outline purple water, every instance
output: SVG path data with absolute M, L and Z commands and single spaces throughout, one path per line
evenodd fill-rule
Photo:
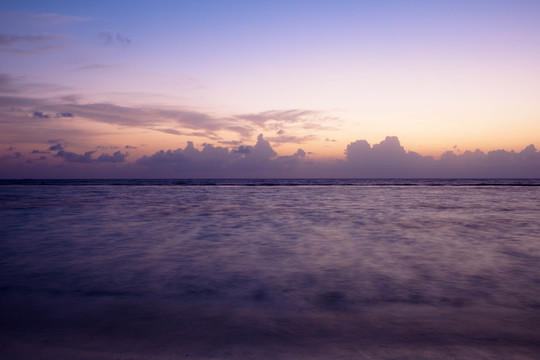
M 273 180 L 93 181 L 4 181 L 0 186 L 0 352 L 5 359 L 440 359 L 537 359 L 540 355 L 540 186 L 536 180 Z

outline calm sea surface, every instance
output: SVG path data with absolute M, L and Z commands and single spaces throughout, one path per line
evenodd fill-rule
M 1 180 L 0 185 L 0 359 L 466 359 L 540 359 L 540 180 L 141 180 L 15 181 Z

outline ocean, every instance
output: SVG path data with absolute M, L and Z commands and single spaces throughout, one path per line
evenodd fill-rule
M 352 179 L 222 180 L 0 180 L 0 359 L 9 359 L 381 359 L 540 359 L 540 179 L 505 179 Z

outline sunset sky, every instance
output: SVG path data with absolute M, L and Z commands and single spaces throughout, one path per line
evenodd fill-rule
M 325 170 L 294 174 L 320 176 L 335 161 L 354 161 L 351 145 L 362 139 L 376 150 L 377 144 L 392 145 L 397 152 L 439 163 L 443 153 L 458 159 L 491 152 L 509 163 L 526 159 L 532 174 L 540 173 L 540 155 L 534 146 L 540 146 L 540 1 L 527 1 L 203 1 L 1 1 L 0 8 L 0 178 L 21 177 L 89 176 L 94 169 L 115 169 L 114 176 L 145 176 L 143 167 L 163 151 L 186 157 L 191 148 L 198 154 L 227 151 L 226 157 L 213 156 L 211 160 L 231 164 L 250 158 L 255 165 L 263 158 L 324 164 Z M 120 172 L 137 162 L 139 169 Z M 203 155 L 191 161 L 210 161 Z M 284 172 L 260 174 L 282 176 Z

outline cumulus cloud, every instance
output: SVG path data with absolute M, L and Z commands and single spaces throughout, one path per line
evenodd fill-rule
M 75 163 L 90 163 L 94 160 L 91 156 L 96 152 L 94 151 L 90 151 L 86 152 L 83 154 L 78 154 L 73 152 L 69 152 L 64 150 L 59 150 L 55 156 L 61 158 L 66 161 L 68 162 Z
M 441 155 L 440 159 L 420 155 L 404 148 L 397 137 L 389 136 L 380 142 L 372 145 L 365 140 L 359 140 L 349 143 L 345 150 L 346 160 L 317 161 L 310 158 L 305 150 L 299 149 L 292 155 L 278 155 L 269 142 L 261 133 L 253 145 L 237 145 L 230 149 L 204 142 L 201 148 L 196 148 L 193 142 L 189 141 L 185 147 L 172 150 L 160 150 L 151 155 L 146 155 L 128 164 L 126 160 L 128 153 L 117 151 L 112 154 L 105 153 L 97 156 L 95 151 L 88 151 L 81 154 L 69 151 L 59 142 L 49 147 L 48 151 L 33 150 L 31 154 L 40 154 L 55 151 L 55 158 L 60 159 L 67 164 L 77 165 L 77 172 L 87 168 L 87 176 L 97 176 L 98 172 L 93 173 L 91 169 L 102 169 L 106 165 L 110 175 L 130 177 L 171 177 L 186 178 L 209 177 L 267 177 L 272 178 L 305 177 L 404 178 L 449 178 L 540 177 L 540 153 L 533 144 L 518 152 L 502 150 L 496 150 L 485 153 L 479 150 L 456 153 L 452 150 Z M 5 164 L 14 164 L 25 160 L 21 153 L 11 151 L 0 158 Z
M 112 155 L 108 154 L 101 154 L 96 160 L 97 162 L 101 162 L 118 163 L 125 162 L 125 159 L 128 154 L 129 153 L 122 153 L 119 151 L 115 151 Z
M 88 151 L 83 154 L 79 154 L 63 150 L 59 150 L 54 157 L 58 157 L 69 163 L 83 163 L 87 164 L 94 163 L 120 163 L 125 162 L 125 159 L 128 153 L 122 153 L 118 151 L 112 154 L 113 155 L 105 153 L 94 159 L 93 156 L 97 151 Z
M 248 145 L 241 145 L 237 148 L 232 150 L 233 153 L 246 154 L 248 154 L 252 152 L 253 147 Z
M 520 152 L 500 150 L 485 153 L 479 150 L 456 154 L 452 151 L 445 153 L 437 160 L 430 156 L 425 156 L 406 150 L 396 136 L 389 136 L 380 142 L 372 145 L 365 140 L 352 141 L 345 149 L 346 160 L 316 161 L 309 159 L 305 150 L 299 149 L 295 154 L 278 156 L 268 141 L 260 134 L 255 145 L 240 145 L 231 149 L 205 144 L 201 150 L 197 150 L 191 141 L 184 149 L 160 151 L 150 156 L 145 156 L 136 161 L 136 165 L 145 171 L 159 177 L 319 177 L 384 178 L 419 178 L 447 177 L 454 178 L 493 177 L 540 177 L 540 153 L 532 144 Z
M 540 177 L 540 154 L 532 144 L 520 152 L 501 150 L 490 151 L 487 154 L 479 150 L 462 152 L 457 154 L 452 151 L 444 152 L 438 161 L 429 156 L 422 156 L 414 152 L 405 150 L 401 145 L 398 138 L 389 136 L 378 144 L 371 146 L 366 140 L 361 140 L 350 143 L 346 149 L 346 173 L 362 177 L 450 177 L 455 178 L 492 177 Z
M 136 161 L 136 164 L 147 169 L 153 169 L 155 175 L 188 177 L 192 176 L 215 177 L 232 177 L 255 176 L 266 174 L 276 170 L 275 165 L 279 158 L 267 140 L 260 134 L 255 145 L 241 145 L 231 150 L 223 147 L 205 143 L 202 150 L 195 149 L 193 142 L 188 142 L 186 147 L 182 149 L 159 151 L 150 156 L 144 156 Z

